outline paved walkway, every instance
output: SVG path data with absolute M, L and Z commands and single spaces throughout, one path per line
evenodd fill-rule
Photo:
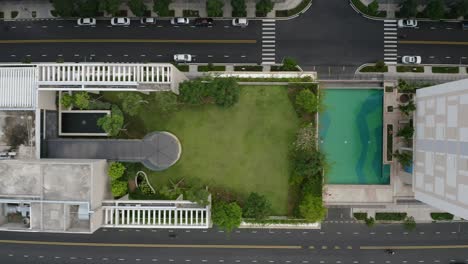
M 118 139 L 70 139 L 62 138 L 50 139 L 46 141 L 47 147 L 47 158 L 87 159 L 101 159 L 134 162 L 140 162 L 150 169 L 157 171 L 165 169 L 174 164 L 180 157 L 181 151 L 181 147 L 177 138 L 171 134 L 166 132 L 159 133 L 151 133 L 141 140 L 136 139 L 132 140 Z
M 12 19 L 11 13 L 16 11 L 18 14 L 14 19 L 54 19 L 51 12 L 54 8 L 49 0 L 26 0 L 22 1 L 11 0 L 7 1 L 2 1 L 2 5 L 0 7 L 0 11 L 4 13 L 4 19 Z M 200 17 L 207 17 L 206 6 L 206 0 L 199 1 L 191 0 L 173 0 L 169 7 L 171 9 L 175 11 L 175 16 L 183 16 L 183 10 L 197 10 Z M 286 10 L 294 8 L 302 2 L 302 0 L 277 0 L 272 11 L 266 15 L 270 18 L 275 18 L 276 10 Z M 256 1 L 254 0 L 246 0 L 246 5 L 247 17 L 255 18 Z M 223 17 L 228 18 L 232 17 L 232 9 L 230 0 L 224 0 Z M 125 1 L 123 1 L 119 9 L 122 10 L 127 10 L 129 16 L 133 16 L 133 15 Z M 149 10 L 153 10 L 153 0 L 145 0 L 145 3 Z M 152 16 L 156 16 L 156 13 L 152 12 Z M 106 17 L 110 17 L 110 15 L 106 15 Z

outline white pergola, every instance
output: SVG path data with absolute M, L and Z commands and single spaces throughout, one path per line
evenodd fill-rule
M 11 66 L 0 67 L 0 110 L 34 110 L 37 102 L 36 79 L 35 77 L 36 69 L 33 67 L 13 65 Z
M 103 204 L 104 222 L 103 227 L 136 228 L 210 228 L 211 211 L 209 206 L 201 207 L 197 204 L 189 201 L 138 201 L 135 200 L 131 201 L 105 201 Z
M 38 64 L 38 84 L 63 84 L 112 85 L 120 84 L 121 85 L 134 85 L 138 83 L 161 83 L 170 84 L 172 80 L 172 65 L 168 64 L 134 64 L 112 63 L 88 63 L 84 64 L 68 63 L 55 63 L 51 64 Z

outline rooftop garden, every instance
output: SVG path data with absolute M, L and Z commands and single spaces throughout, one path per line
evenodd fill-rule
M 148 170 L 141 164 L 125 164 L 126 171 L 120 182 L 134 177 L 137 171 L 144 171 L 156 192 L 145 192 L 140 188 L 130 188 L 130 197 L 136 199 L 174 199 L 183 194 L 184 198 L 202 203 L 208 195 L 207 189 L 213 196 L 213 222 L 228 230 L 241 223 L 226 221 L 226 215 L 238 215 L 240 209 L 242 217 L 254 221 L 265 223 L 270 215 L 281 215 L 304 219 L 309 222 L 320 221 L 324 216 L 325 210 L 322 204 L 322 169 L 325 157 L 316 149 L 315 130 L 315 113 L 321 108 L 316 83 L 269 86 L 239 86 L 234 78 L 218 78 L 203 81 L 197 80 L 184 82 L 180 86 L 180 96 L 167 92 L 159 92 L 146 95 L 139 93 L 131 93 L 105 92 L 101 94 L 103 100 L 119 107 L 124 113 L 125 123 L 117 136 L 123 138 L 141 138 L 149 132 L 158 131 L 169 131 L 178 137 L 182 145 L 182 156 L 174 166 L 164 171 L 157 172 Z M 128 102 L 135 94 L 139 99 Z

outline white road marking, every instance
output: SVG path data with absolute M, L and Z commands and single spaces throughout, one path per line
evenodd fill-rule
M 40 56 L 45 57 L 47 56 L 47 54 L 43 54 Z
M 275 32 L 273 31 L 265 31 L 261 33 L 264 35 L 275 35 Z
M 275 56 L 275 53 L 262 53 L 262 56 Z
M 42 28 L 47 28 L 47 26 L 42 26 Z
M 264 35 L 263 34 L 262 39 L 274 39 L 277 37 L 274 36 Z
M 275 40 L 262 40 L 262 43 L 275 43 Z
M 13 55 L 9 55 L 12 57 L 16 57 L 16 55 L 12 54 Z
M 10 27 L 13 29 L 14 29 L 17 27 L 15 26 Z

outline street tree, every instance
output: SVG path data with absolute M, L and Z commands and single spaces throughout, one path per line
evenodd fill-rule
M 417 12 L 417 8 L 418 4 L 417 4 L 416 0 L 405 0 L 401 3 L 400 8 L 400 16 L 405 18 L 416 17 Z
M 61 17 L 71 17 L 75 16 L 75 9 L 74 0 L 53 0 L 52 3 L 56 13 Z
M 121 0 L 100 0 L 99 5 L 99 10 L 104 11 L 109 14 L 113 15 L 117 15 L 119 11 L 120 3 L 121 5 Z
M 411 217 L 406 217 L 403 223 L 404 228 L 409 231 L 413 231 L 416 227 L 416 223 L 414 219 L 414 217 L 410 216 Z
M 220 0 L 208 0 L 206 1 L 206 5 L 207 15 L 210 17 L 222 17 L 223 15 L 223 10 L 224 2 Z
M 77 12 L 80 17 L 96 17 L 99 11 L 99 0 L 82 0 L 80 1 L 76 1 L 77 8 Z
M 235 17 L 244 17 L 247 15 L 246 8 L 245 0 L 231 0 L 232 12 L 232 16 Z
M 260 0 L 256 5 L 256 12 L 266 16 L 269 12 L 273 10 L 274 4 L 271 0 Z
M 425 13 L 427 17 L 432 18 L 430 19 L 438 20 L 443 18 L 445 14 L 445 5 L 443 1 L 444 0 L 429 0 L 429 1 L 425 9 Z
M 240 90 L 239 86 L 237 82 L 234 78 L 215 78 L 210 84 L 209 91 L 211 92 L 211 96 L 214 98 L 215 102 L 218 106 L 227 107 L 233 106 L 234 104 L 238 102 L 240 94 Z
M 157 13 L 159 16 L 164 17 L 171 16 L 171 12 L 169 9 L 169 4 L 173 1 L 169 0 L 154 0 L 153 3 L 154 3 L 153 7 L 153 11 Z
M 135 16 L 140 17 L 144 16 L 145 10 L 146 12 L 147 8 L 143 0 L 130 0 L 127 4 L 130 9 Z

